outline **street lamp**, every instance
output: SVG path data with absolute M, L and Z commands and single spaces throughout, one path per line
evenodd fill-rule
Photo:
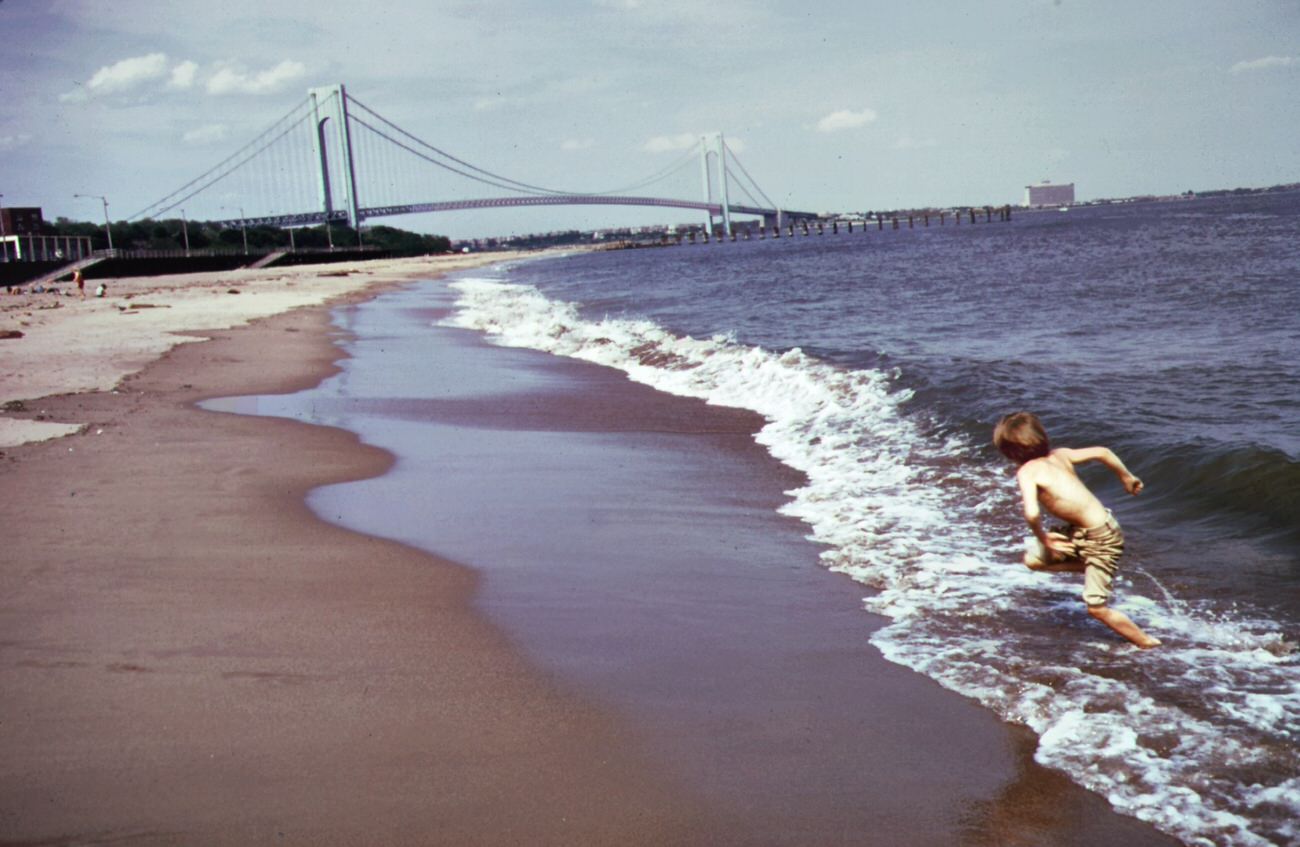
M 243 237 L 244 256 L 249 254 L 247 237 L 245 216 L 243 208 L 239 208 L 241 223 L 241 229 Z
M 74 194 L 74 198 L 79 198 L 100 199 L 103 205 L 105 224 L 109 252 L 114 250 L 112 239 L 108 213 L 108 202 L 106 197 L 98 195 L 80 194 Z
M 190 256 L 190 247 L 189 243 L 186 217 L 185 210 L 182 208 L 180 211 L 182 217 L 183 235 L 186 258 Z

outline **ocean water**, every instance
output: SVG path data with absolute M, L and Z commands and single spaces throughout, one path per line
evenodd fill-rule
M 664 391 L 757 411 L 767 423 L 756 438 L 773 456 L 808 477 L 780 509 L 804 522 L 827 567 L 863 584 L 863 607 L 891 619 L 870 638 L 881 653 L 1039 734 L 1038 760 L 1106 797 L 1111 805 L 1193 845 L 1300 845 L 1300 249 L 1300 193 L 1021 213 L 1012 221 L 586 254 L 520 263 L 459 278 L 453 325 L 483 331 L 493 341 L 601 363 Z M 991 427 L 1002 414 L 1023 408 L 1039 413 L 1056 445 L 1110 445 L 1147 486 L 1131 498 L 1104 467 L 1081 472 L 1125 527 L 1128 542 L 1113 604 L 1166 643 L 1157 651 L 1139 652 L 1084 613 L 1079 576 L 1035 574 L 1018 565 L 1025 534 L 1012 469 L 990 444 Z

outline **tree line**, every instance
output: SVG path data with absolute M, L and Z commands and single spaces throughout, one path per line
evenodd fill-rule
M 300 248 L 355 247 L 359 244 L 401 254 L 445 253 L 451 249 L 451 241 L 445 236 L 416 233 L 388 226 L 362 226 L 360 235 L 350 226 L 335 224 L 329 226 L 297 227 L 292 230 L 271 226 L 239 226 L 210 221 L 176 219 L 121 221 L 110 223 L 113 245 L 117 250 L 185 251 L 187 237 L 189 250 L 243 250 L 246 238 L 249 251 L 259 253 L 277 249 Z M 108 249 L 108 238 L 103 224 L 75 221 L 60 216 L 54 223 L 43 223 L 42 234 L 54 236 L 90 237 L 92 249 Z

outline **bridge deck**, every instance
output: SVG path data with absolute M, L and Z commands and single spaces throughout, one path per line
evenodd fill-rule
M 443 212 L 472 209 L 564 205 L 617 205 L 691 209 L 698 211 L 706 211 L 715 216 L 722 217 L 722 204 L 664 198 L 609 195 L 531 195 L 525 196 L 442 201 L 362 208 L 358 210 L 362 219 L 420 213 Z M 245 225 L 282 227 L 324 224 L 328 218 L 323 211 L 226 220 L 216 222 L 228 226 Z M 730 204 L 730 214 L 769 217 L 781 216 L 784 220 L 793 221 L 818 218 L 818 214 L 809 212 L 771 209 Z M 331 223 L 348 223 L 347 211 L 335 210 L 328 217 Z

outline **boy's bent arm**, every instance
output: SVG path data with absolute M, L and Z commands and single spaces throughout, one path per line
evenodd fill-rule
M 1112 471 L 1120 480 L 1128 492 L 1133 495 L 1137 494 L 1143 489 L 1144 485 L 1140 479 L 1133 474 L 1129 470 L 1113 451 L 1103 446 L 1095 446 L 1086 448 L 1066 450 L 1067 458 L 1074 464 L 1079 464 L 1091 461 L 1099 461 Z

